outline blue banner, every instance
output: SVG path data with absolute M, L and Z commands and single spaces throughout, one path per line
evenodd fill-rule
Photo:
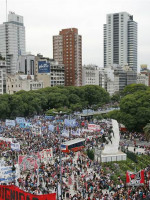
M 7 119 L 5 121 L 5 125 L 7 126 L 11 126 L 15 127 L 15 120 L 11 120 Z
M 50 73 L 50 63 L 48 63 L 45 61 L 39 61 L 38 64 L 38 73 Z
M 25 118 L 21 117 L 16 117 L 16 122 L 17 124 L 24 123 L 26 122 Z
M 49 125 L 48 128 L 49 131 L 53 132 L 55 127 L 54 125 Z
M 52 120 L 56 119 L 55 118 L 54 116 L 45 116 L 45 119 Z
M 32 124 L 30 123 L 20 123 L 19 126 L 21 128 L 31 128 L 32 126 Z
M 76 127 L 77 125 L 77 123 L 75 119 L 71 119 L 71 120 L 66 119 L 65 118 L 64 123 L 67 127 Z

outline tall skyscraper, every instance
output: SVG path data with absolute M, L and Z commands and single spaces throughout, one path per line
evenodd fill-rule
M 65 72 L 65 85 L 68 86 L 81 86 L 82 84 L 82 36 L 80 35 L 78 35 L 78 29 L 74 28 L 70 28 L 68 29 L 64 29 L 59 32 L 59 35 L 55 36 L 53 36 L 53 58 L 61 64 L 64 64 Z
M 115 64 L 122 65 L 127 65 L 127 64 L 135 71 L 137 71 L 137 23 L 133 20 L 133 16 L 129 14 L 126 12 L 119 12 L 121 13 L 108 14 L 107 17 L 107 21 L 105 25 L 104 23 L 104 67 Z
M 7 72 L 12 74 L 16 73 L 17 67 L 17 62 L 19 55 L 21 55 L 25 54 L 25 28 L 23 22 L 23 17 L 14 13 L 15 12 L 9 12 L 8 17 L 8 22 L 4 22 L 4 23 L 0 25 L 0 52 L 3 57 L 5 57 L 6 63 L 8 67 Z

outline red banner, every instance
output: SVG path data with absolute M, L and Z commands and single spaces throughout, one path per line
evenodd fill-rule
M 144 185 L 145 181 L 144 176 L 144 170 L 140 170 L 142 171 L 136 172 L 138 173 L 132 172 L 127 171 L 126 176 L 126 184 L 130 186 L 137 186 Z
M 0 200 L 56 200 L 56 193 L 47 194 L 43 195 L 35 195 L 25 192 L 17 187 L 13 185 L 8 186 L 0 185 Z

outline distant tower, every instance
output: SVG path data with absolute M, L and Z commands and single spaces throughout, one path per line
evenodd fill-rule
M 107 22 L 104 26 L 104 67 L 115 64 L 122 65 L 127 65 L 127 64 L 135 71 L 137 71 L 137 23 L 133 20 L 133 16 L 125 12 L 119 12 L 121 13 L 108 14 L 107 17 Z
M 64 29 L 60 31 L 59 35 L 55 36 L 53 36 L 53 58 L 61 64 L 64 64 L 65 70 L 65 85 L 68 86 L 81 86 L 82 84 L 82 36 L 80 35 L 78 35 L 78 29 L 74 28 L 70 28 L 68 29 Z
M 19 15 L 17 15 L 13 12 L 9 12 L 8 18 L 8 22 L 4 22 L 4 23 L 0 25 L 0 52 L 3 57 L 5 57 L 7 66 L 8 66 L 7 72 L 12 74 L 16 73 L 17 69 L 17 62 L 19 55 L 21 55 L 25 54 L 25 28 L 23 22 L 23 17 Z

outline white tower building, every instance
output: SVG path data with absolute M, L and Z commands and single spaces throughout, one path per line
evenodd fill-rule
M 3 57 L 5 57 L 6 63 L 8 67 L 7 72 L 12 74 L 16 73 L 17 69 L 17 62 L 19 55 L 21 55 L 25 54 L 25 28 L 23 22 L 23 17 L 14 13 L 15 12 L 9 12 L 8 17 L 8 22 L 4 22 L 4 23 L 0 25 L 0 52 Z
M 107 17 L 107 21 L 105 25 L 104 23 L 104 67 L 108 66 L 112 66 L 113 64 L 117 64 L 122 66 L 124 65 L 128 65 L 135 71 L 137 71 L 137 23 L 133 20 L 133 16 L 129 14 L 126 12 L 119 12 L 121 13 L 108 14 Z

